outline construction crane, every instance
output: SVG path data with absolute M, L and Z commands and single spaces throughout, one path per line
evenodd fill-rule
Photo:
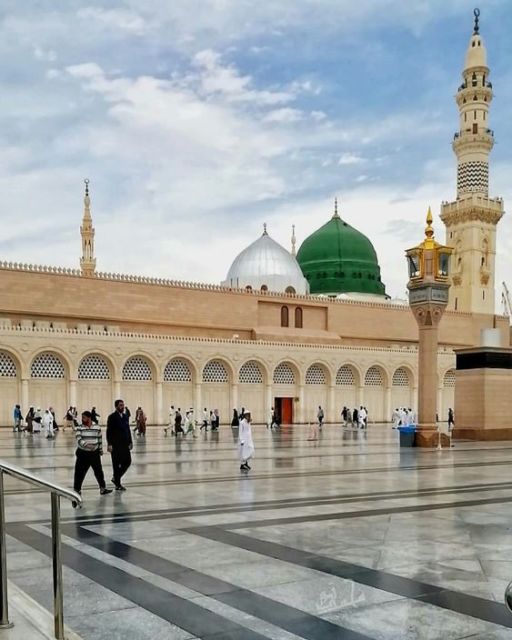
M 512 305 L 508 288 L 505 282 L 503 280 L 502 285 L 502 301 L 503 313 L 507 316 L 512 319 Z

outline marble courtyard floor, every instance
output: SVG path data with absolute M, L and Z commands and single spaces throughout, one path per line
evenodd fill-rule
M 76 512 L 66 503 L 62 504 L 66 625 L 83 640 L 117 639 L 290 640 L 296 639 L 397 640 L 512 639 L 512 616 L 503 605 L 503 592 L 512 575 L 512 443 L 461 443 L 441 452 L 398 448 L 398 435 L 387 425 L 370 425 L 367 434 L 328 425 L 317 442 L 307 441 L 305 426 L 285 427 L 276 433 L 259 426 L 253 427 L 256 455 L 250 473 L 239 472 L 232 428 L 221 427 L 220 433 L 200 434 L 196 440 L 164 437 L 162 428 L 149 428 L 146 439 L 135 442 L 132 466 L 126 477 L 127 493 L 99 497 L 91 471 L 85 483 L 85 508 Z M 7 478 L 8 564 L 10 581 L 43 607 L 52 611 L 49 510 L 49 496 Z M 69 487 L 74 463 L 73 434 L 60 432 L 55 441 L 18 435 L 5 428 L 0 433 L 1 457 Z M 106 479 L 111 477 L 110 456 L 104 457 Z M 0 640 L 14 638 L 13 632 L 0 632 Z

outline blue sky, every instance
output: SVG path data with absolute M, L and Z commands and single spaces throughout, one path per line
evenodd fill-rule
M 78 266 L 84 176 L 90 179 L 98 268 L 103 271 L 137 273 L 184 280 L 221 282 L 236 254 L 259 235 L 265 221 L 273 238 L 288 247 L 293 223 L 300 241 L 330 217 L 335 194 L 341 199 L 341 216 L 372 238 L 380 260 L 383 279 L 391 295 L 404 296 L 406 275 L 403 250 L 421 239 L 428 204 L 438 213 L 440 202 L 455 195 L 455 162 L 450 143 L 458 122 L 454 98 L 472 25 L 474 4 L 464 0 L 348 0 L 286 0 L 255 2 L 247 0 L 106 1 L 102 2 L 7 0 L 0 13 L 1 92 L 0 117 L 1 260 Z M 487 45 L 495 96 L 490 118 L 497 140 L 491 163 L 491 193 L 512 201 L 509 104 L 512 99 L 512 44 L 508 31 L 512 22 L 511 0 L 485 0 L 481 5 L 481 32 Z M 512 278 L 507 259 L 512 249 L 512 227 L 506 216 L 500 224 L 498 246 L 498 281 Z M 436 220 L 437 238 L 445 239 L 441 222 Z

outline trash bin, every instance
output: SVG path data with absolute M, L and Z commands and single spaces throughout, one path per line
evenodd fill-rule
M 400 435 L 400 447 L 415 447 L 415 441 L 416 425 L 409 425 L 407 426 L 398 427 Z

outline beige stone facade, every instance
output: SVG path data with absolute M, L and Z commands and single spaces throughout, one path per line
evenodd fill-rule
M 103 416 L 110 411 L 114 397 L 123 397 L 132 409 L 142 404 L 151 422 L 165 423 L 170 404 L 201 412 L 204 407 L 219 409 L 224 423 L 229 421 L 233 407 L 250 407 L 257 422 L 264 422 L 275 398 L 291 398 L 294 422 L 314 421 L 318 404 L 324 407 L 328 421 L 338 420 L 342 406 L 367 405 L 371 421 L 389 420 L 394 405 L 416 406 L 418 376 L 416 323 L 408 307 L 396 304 L 330 300 L 314 297 L 228 290 L 208 285 L 198 285 L 107 274 L 84 277 L 77 271 L 38 268 L 3 263 L 0 267 L 0 346 L 1 424 L 9 424 L 13 404 L 20 401 L 25 412 L 29 405 L 53 406 L 61 417 L 69 404 L 81 409 L 95 405 Z M 504 346 L 508 343 L 508 319 L 447 312 L 440 329 L 438 409 L 443 416 L 452 404 L 455 380 L 453 349 L 478 344 L 481 329 L 499 326 Z M 294 325 L 300 308 L 301 327 Z M 285 308 L 289 326 L 282 326 Z

